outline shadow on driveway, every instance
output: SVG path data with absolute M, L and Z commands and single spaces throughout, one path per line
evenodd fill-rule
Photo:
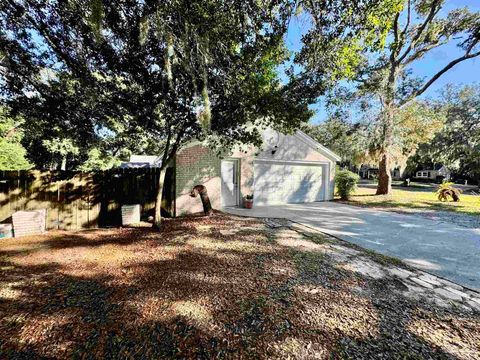
M 285 218 L 314 228 L 328 234 L 383 254 L 398 257 L 413 266 L 435 274 L 471 288 L 480 289 L 480 233 L 480 229 L 466 228 L 452 224 L 428 219 L 423 217 L 363 208 L 331 202 L 318 202 L 305 204 L 291 204 L 271 206 L 256 206 L 250 210 L 238 208 L 228 208 L 223 210 L 229 213 L 245 216 L 258 217 Z

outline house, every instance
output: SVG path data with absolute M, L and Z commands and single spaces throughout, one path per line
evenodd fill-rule
M 392 179 L 397 180 L 401 180 L 402 178 L 402 171 L 401 169 L 397 167 L 398 168 L 394 168 L 391 173 L 392 175 Z
M 416 179 L 425 180 L 431 180 L 435 181 L 450 180 L 451 174 L 450 170 L 445 166 L 442 164 L 437 164 L 432 167 L 433 168 L 428 168 L 420 170 L 416 172 L 415 177 Z
M 378 177 L 378 169 L 377 167 L 373 167 L 366 165 L 362 165 L 360 168 L 359 172 L 359 176 L 363 179 L 373 179 Z M 397 167 L 391 171 L 392 178 L 396 180 L 398 180 L 402 178 L 402 174 L 400 168 Z
M 160 157 L 155 155 L 131 155 L 129 161 L 127 162 L 122 162 L 120 166 L 122 168 L 151 168 L 160 167 L 160 166 L 162 162 Z
M 378 168 L 374 167 L 371 167 L 367 165 L 362 165 L 360 168 L 359 172 L 359 176 L 363 179 L 369 179 L 376 178 L 378 174 Z
M 331 200 L 334 194 L 335 163 L 341 159 L 331 151 L 300 131 L 292 135 L 286 135 L 271 129 L 263 131 L 263 146 L 259 148 L 251 147 L 244 151 L 237 149 L 221 159 L 214 152 L 200 144 L 193 143 L 177 154 L 175 164 L 175 215 L 202 211 L 200 199 L 191 198 L 190 193 L 194 185 L 201 184 L 206 186 L 213 207 L 218 209 L 231 206 L 241 206 L 245 195 L 254 194 L 254 205 L 277 205 L 289 203 L 300 203 Z
M 238 148 L 223 156 L 218 156 L 215 152 L 198 142 L 190 143 L 178 153 L 167 172 L 166 177 L 171 176 L 167 181 L 173 185 L 174 189 L 164 189 L 164 195 L 172 194 L 173 202 L 173 216 L 202 211 L 201 199 L 189 196 L 193 187 L 200 184 L 206 186 L 213 208 L 219 209 L 223 207 L 242 206 L 244 197 L 253 193 L 255 206 L 262 205 L 278 205 L 290 203 L 301 203 L 332 200 L 334 193 L 335 164 L 341 159 L 331 151 L 300 131 L 289 136 L 268 128 L 262 133 L 263 143 L 262 148 L 249 147 L 245 149 Z

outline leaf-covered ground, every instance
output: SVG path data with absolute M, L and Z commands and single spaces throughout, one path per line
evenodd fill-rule
M 184 358 L 199 359 L 222 358 L 350 358 L 354 359 L 391 358 L 478 358 L 480 350 L 480 314 L 457 307 L 437 305 L 418 296 L 407 296 L 405 284 L 395 278 L 369 275 L 354 268 L 360 263 L 375 273 L 375 264 L 389 265 L 389 260 L 351 248 L 333 239 L 318 235 L 307 237 L 286 228 L 271 229 L 261 221 L 221 215 L 210 218 L 197 217 L 168 220 L 161 234 L 145 228 L 95 230 L 75 233 L 53 232 L 45 236 L 0 240 L 0 358 L 133 358 Z

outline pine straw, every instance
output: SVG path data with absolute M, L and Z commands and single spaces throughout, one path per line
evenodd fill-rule
M 335 265 L 328 256 L 320 251 L 327 239 L 286 239 L 284 234 L 278 239 L 282 230 L 271 230 L 257 220 L 218 215 L 211 218 L 194 217 L 166 221 L 161 234 L 147 228 L 111 229 L 72 233 L 53 232 L 45 236 L 5 240 L 0 242 L 0 358 L 263 358 L 428 358 L 475 358 L 480 350 L 480 320 L 478 314 L 465 314 L 458 310 L 446 310 L 405 298 L 396 290 L 397 284 L 383 280 L 368 279 Z M 298 240 L 302 247 L 292 246 Z

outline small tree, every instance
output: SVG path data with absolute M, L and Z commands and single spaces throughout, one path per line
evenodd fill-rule
M 455 202 L 459 202 L 460 198 L 461 190 L 454 187 L 453 188 L 454 183 L 452 182 L 443 182 L 443 183 L 439 185 L 437 190 L 436 193 L 439 201 L 449 201 L 449 199 L 451 199 Z
M 67 170 L 67 161 L 69 156 L 75 156 L 79 154 L 79 148 L 74 144 L 72 139 L 68 138 L 59 139 L 59 138 L 43 140 L 43 145 L 54 157 L 60 161 L 55 166 L 61 170 Z
M 337 188 L 337 192 L 340 196 L 341 200 L 348 200 L 351 194 L 356 190 L 358 182 L 360 178 L 359 175 L 347 170 L 341 170 L 336 173 L 335 179 L 335 183 Z
M 118 158 L 116 158 L 107 153 L 102 152 L 102 150 L 98 148 L 93 148 L 88 151 L 88 157 L 86 161 L 78 167 L 78 170 L 85 171 L 98 171 L 98 170 L 102 171 L 110 169 L 115 166 L 119 166 L 121 163 Z

